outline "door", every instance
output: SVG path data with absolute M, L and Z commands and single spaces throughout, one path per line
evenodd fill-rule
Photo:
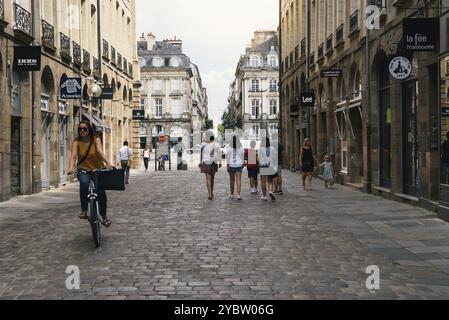
M 43 116 L 42 132 L 41 149 L 42 158 L 41 163 L 41 174 L 42 188 L 45 189 L 50 187 L 50 183 L 51 167 L 50 163 L 51 159 L 50 149 L 51 127 L 51 121 L 48 114 L 44 115 Z
M 449 56 L 440 60 L 440 66 L 439 70 L 440 80 L 439 129 L 440 160 L 440 199 L 438 213 L 440 218 L 449 221 Z
M 379 145 L 380 169 L 380 186 L 387 188 L 391 188 L 391 119 L 390 92 L 389 88 L 380 91 L 379 98 L 380 102 L 379 115 L 379 119 L 380 123 L 379 128 L 379 139 L 380 147 Z
M 59 168 L 60 184 L 63 184 L 67 182 L 67 128 L 68 118 L 64 116 L 60 118 L 59 129 L 59 133 L 58 138 L 59 136 Z
M 21 117 L 11 117 L 11 146 L 10 144 L 11 152 L 11 163 L 10 167 L 11 181 L 11 195 L 14 196 L 20 195 L 22 192 L 22 165 L 21 158 L 22 160 L 21 151 L 22 146 L 21 143 Z
M 419 165 L 419 148 L 418 150 L 419 142 L 417 132 L 418 85 L 418 81 L 415 79 L 403 85 L 403 185 L 404 193 L 409 195 L 418 196 L 420 187 L 419 172 L 418 173 Z

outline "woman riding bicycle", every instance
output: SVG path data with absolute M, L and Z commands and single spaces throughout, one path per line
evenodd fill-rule
M 68 174 L 78 173 L 77 177 L 80 183 L 80 193 L 81 209 L 82 211 L 79 217 L 81 219 L 88 219 L 87 210 L 88 212 L 88 197 L 90 180 L 93 179 L 96 188 L 98 184 L 92 172 L 98 169 L 106 167 L 109 169 L 113 168 L 103 152 L 103 149 L 101 139 L 95 133 L 91 124 L 85 121 L 81 121 L 78 127 L 78 137 L 73 144 L 69 167 L 72 171 Z M 100 215 L 102 215 L 103 225 L 108 228 L 111 226 L 111 221 L 107 216 L 107 201 L 106 192 L 103 190 L 96 190 L 98 197 Z

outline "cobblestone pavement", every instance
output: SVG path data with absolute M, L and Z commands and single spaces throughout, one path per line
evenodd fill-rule
M 274 203 L 261 201 L 258 196 L 250 196 L 245 178 L 244 200 L 240 202 L 227 198 L 227 174 L 222 170 L 217 178 L 215 199 L 212 203 L 205 198 L 204 178 L 198 171 L 153 173 L 134 172 L 128 190 L 122 193 L 109 192 L 109 213 L 113 220 L 112 229 L 104 230 L 102 248 L 94 249 L 88 222 L 78 220 L 79 208 L 76 184 L 36 195 L 20 197 L 0 205 L 0 299 L 7 299 L 433 299 L 449 299 L 449 226 L 428 211 L 365 194 L 340 186 L 328 191 L 324 190 L 322 181 L 315 181 L 315 191 L 307 192 L 300 189 L 300 176 L 285 171 L 285 194 Z M 68 291 L 65 286 L 66 268 L 69 264 L 80 267 L 81 290 Z M 366 267 L 377 264 L 381 273 L 380 290 L 371 292 L 366 287 Z

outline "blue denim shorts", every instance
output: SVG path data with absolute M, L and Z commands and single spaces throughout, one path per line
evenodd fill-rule
M 243 171 L 243 167 L 229 167 L 228 169 L 228 173 L 231 174 L 242 173 Z

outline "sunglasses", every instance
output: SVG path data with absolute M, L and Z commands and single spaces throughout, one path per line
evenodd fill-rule
M 86 127 L 81 127 L 77 130 L 80 132 L 87 132 L 90 130 Z

